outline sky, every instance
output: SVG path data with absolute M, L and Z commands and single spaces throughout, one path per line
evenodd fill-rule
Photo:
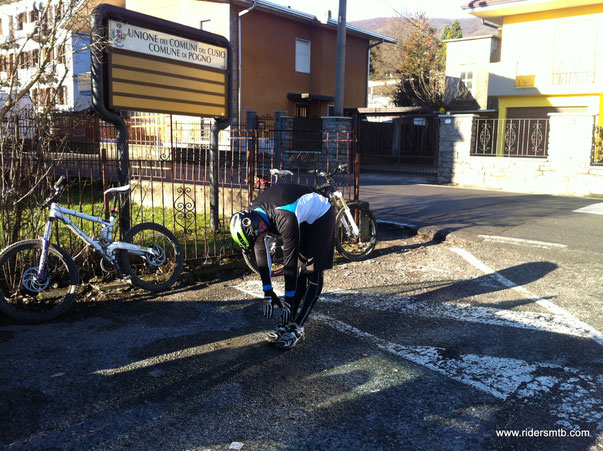
M 468 18 L 472 17 L 461 9 L 461 4 L 466 4 L 468 0 L 347 0 L 347 22 L 380 17 L 395 17 L 401 14 L 410 14 L 416 12 L 424 12 L 428 18 Z M 339 0 L 267 0 L 272 2 L 298 10 L 316 15 L 322 15 L 328 10 L 332 10 L 332 18 L 337 19 L 339 7 Z

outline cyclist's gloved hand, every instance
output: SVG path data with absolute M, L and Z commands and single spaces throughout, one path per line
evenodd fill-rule
M 264 317 L 268 318 L 272 318 L 273 314 L 274 306 L 283 307 L 278 297 L 272 290 L 264 291 L 263 309 Z
M 293 297 L 291 297 L 285 296 L 285 298 L 282 303 L 281 312 L 281 323 L 286 324 L 291 320 L 291 314 L 292 316 L 291 308 L 292 304 L 293 306 Z

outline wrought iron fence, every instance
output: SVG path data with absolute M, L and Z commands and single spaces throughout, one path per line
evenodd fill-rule
M 130 210 L 132 224 L 149 221 L 163 224 L 175 233 L 183 245 L 186 261 L 218 257 L 238 252 L 230 238 L 228 223 L 232 213 L 248 206 L 251 200 L 274 181 L 270 179 L 270 169 L 276 167 L 293 171 L 295 175 L 284 181 L 314 185 L 317 181 L 307 173 L 307 169 L 331 169 L 335 163 L 353 162 L 353 134 L 349 132 L 322 132 L 322 151 L 291 151 L 283 138 L 289 131 L 265 126 L 261 130 L 240 128 L 223 131 L 219 136 L 218 184 L 220 228 L 212 232 L 210 225 L 209 140 L 211 123 L 195 118 L 137 113 L 132 113 L 128 118 L 130 163 L 129 178 L 131 187 Z M 85 213 L 102 216 L 109 213 L 103 191 L 118 184 L 117 153 L 114 127 L 91 115 L 76 124 L 68 122 L 68 116 L 55 128 L 53 146 L 45 151 L 34 151 L 37 131 L 32 124 L 23 122 L 17 127 L 21 143 L 29 142 L 30 149 L 19 154 L 21 192 L 33 191 L 27 206 L 27 227 L 21 227 L 14 236 L 0 235 L 0 247 L 12 241 L 39 236 L 46 216 L 36 207 L 59 175 L 66 175 L 68 187 L 63 200 L 65 206 Z M 71 234 L 57 232 L 56 239 L 74 254 L 81 251 L 83 245 Z M 351 173 L 340 176 L 339 182 L 348 197 L 353 197 L 354 178 Z M 1 213 L 0 222 L 5 224 L 13 219 L 14 215 Z M 85 224 L 77 224 L 94 236 L 98 231 L 87 229 Z M 2 165 L 8 164 L 8 157 L 2 154 Z M 37 187 L 29 184 L 36 179 L 42 180 Z
M 383 172 L 394 172 L 418 175 L 432 175 L 437 174 L 437 170 L 439 147 L 439 117 L 420 116 L 395 119 L 388 122 L 371 122 L 364 120 L 358 123 L 358 144 L 360 151 L 361 164 L 363 169 Z
M 595 126 L 594 131 L 593 148 L 591 158 L 591 165 L 599 166 L 603 166 L 603 126 Z
M 470 155 L 477 156 L 499 156 L 533 158 L 546 158 L 548 153 L 549 119 L 493 119 L 477 118 L 476 123 L 477 130 L 475 145 Z

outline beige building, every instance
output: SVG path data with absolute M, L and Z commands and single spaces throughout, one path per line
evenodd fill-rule
M 333 103 L 335 88 L 335 67 L 337 24 L 330 16 L 320 17 L 264 1 L 234 0 L 180 0 L 176 1 L 124 0 L 125 8 L 222 35 L 229 39 L 233 48 L 233 114 L 236 122 L 244 117 L 246 110 L 255 110 L 260 116 L 272 114 L 277 109 L 291 116 L 314 117 L 327 116 Z M 367 103 L 370 46 L 382 43 L 396 43 L 395 39 L 347 25 L 344 108 L 366 107 Z
M 446 75 L 451 82 L 451 86 L 462 86 L 468 91 L 476 109 L 486 110 L 494 107 L 493 102 L 489 102 L 489 84 L 490 78 L 489 65 L 500 61 L 501 41 L 497 35 L 488 35 L 446 40 L 447 51 L 446 58 Z

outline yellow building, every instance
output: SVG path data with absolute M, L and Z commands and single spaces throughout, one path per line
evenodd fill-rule
M 499 61 L 488 65 L 488 96 L 498 108 L 500 119 L 511 118 L 544 118 L 550 113 L 580 113 L 597 115 L 599 125 L 603 125 L 603 0 L 481 0 L 468 2 L 463 9 L 489 23 L 500 27 L 502 37 Z

